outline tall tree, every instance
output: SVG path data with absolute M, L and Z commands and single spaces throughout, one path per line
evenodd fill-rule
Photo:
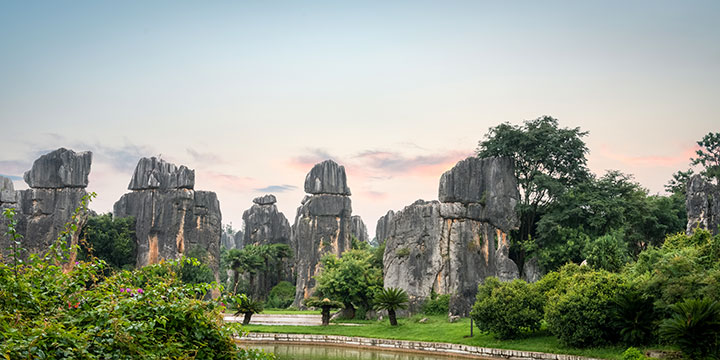
M 344 317 L 349 318 L 355 318 L 355 308 L 358 307 L 369 310 L 376 293 L 383 288 L 383 282 L 382 269 L 372 265 L 373 261 L 373 254 L 367 250 L 351 250 L 346 252 L 339 258 L 332 254 L 324 256 L 321 260 L 324 270 L 316 277 L 317 283 L 317 288 L 322 295 L 340 301 L 344 304 Z
M 552 201 L 562 194 L 566 189 L 587 179 L 589 175 L 586 157 L 588 150 L 582 138 L 588 134 L 577 128 L 560 128 L 557 120 L 549 116 L 544 116 L 536 119 L 526 121 L 520 126 L 504 123 L 490 129 L 484 140 L 480 141 L 477 150 L 477 157 L 503 156 L 513 158 L 515 162 L 515 172 L 520 190 L 521 198 L 519 209 L 521 224 L 515 240 L 523 241 L 535 236 L 535 224 L 538 217 Z
M 697 157 L 691 159 L 693 165 L 701 164 L 704 168 L 702 174 L 715 180 L 716 184 L 720 185 L 720 133 L 714 133 L 710 132 L 704 136 L 701 140 L 696 143 L 701 147 L 696 152 Z

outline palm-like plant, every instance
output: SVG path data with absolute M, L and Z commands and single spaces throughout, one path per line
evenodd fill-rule
M 325 298 L 321 300 L 316 298 L 308 298 L 303 301 L 304 304 L 309 307 L 322 308 L 322 326 L 329 326 L 330 313 L 331 309 L 343 307 L 343 303 Z
M 699 300 L 695 299 L 685 301 L 671 306 L 672 314 L 670 318 L 663 321 L 660 327 L 660 333 L 664 338 L 677 345 L 688 358 L 693 359 L 717 358 L 720 353 L 720 303 L 706 299 Z
M 635 346 L 650 343 L 653 339 L 654 322 L 655 318 L 653 303 L 653 298 L 644 297 L 639 291 L 630 291 L 619 294 L 614 301 L 615 308 L 613 314 L 613 326 L 618 329 L 621 340 L 628 345 Z
M 391 326 L 397 326 L 397 322 L 395 310 L 398 309 L 407 309 L 407 304 L 409 300 L 407 293 L 402 288 L 385 288 L 376 294 L 374 301 L 374 306 L 376 310 L 387 310 Z
M 233 315 L 237 316 L 244 313 L 243 325 L 248 325 L 250 321 L 253 314 L 258 313 L 263 311 L 263 302 L 250 298 L 243 294 L 232 296 L 232 301 L 234 302 L 237 312 Z

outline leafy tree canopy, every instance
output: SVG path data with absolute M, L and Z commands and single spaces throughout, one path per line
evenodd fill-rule
M 697 157 L 691 159 L 693 165 L 701 164 L 704 168 L 702 174 L 710 178 L 715 179 L 716 183 L 720 185 L 720 133 L 714 133 L 710 132 L 704 136 L 701 140 L 697 142 L 700 148 L 696 152 Z

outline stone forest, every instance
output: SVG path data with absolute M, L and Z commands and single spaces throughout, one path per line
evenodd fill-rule
M 43 358 L 121 359 L 152 354 L 150 358 L 272 358 L 288 350 L 280 343 L 350 343 L 365 347 L 382 346 L 441 356 L 445 354 L 516 359 L 571 359 L 718 358 L 720 354 L 720 152 L 719 134 L 709 133 L 691 163 L 703 166 L 699 171 L 679 171 L 667 185 L 669 195 L 651 195 L 628 175 L 612 170 L 598 177 L 587 171 L 582 131 L 558 127 L 557 121 L 546 116 L 515 127 L 497 126 L 479 144 L 476 155 L 459 161 L 437 179 L 437 200 L 420 199 L 400 209 L 391 209 L 377 221 L 372 240 L 363 219 L 353 213 L 352 184 L 343 165 L 329 158 L 309 168 L 292 222 L 278 209 L 276 195 L 268 193 L 254 199 L 242 216 L 244 226 L 237 230 L 223 224 L 219 197 L 212 191 L 195 189 L 195 170 L 154 157 L 139 158 L 125 193 L 115 203 L 111 214 L 97 214 L 89 208 L 94 194 L 87 191 L 93 153 L 61 148 L 38 157 L 24 175 L 28 190 L 15 190 L 11 178 L 0 178 L 2 268 L 0 272 L 0 352 L 8 359 Z

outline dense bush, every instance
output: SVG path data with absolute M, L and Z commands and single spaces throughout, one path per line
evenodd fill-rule
M 616 294 L 612 316 L 613 320 L 612 325 L 616 329 L 620 341 L 627 345 L 643 345 L 651 343 L 655 340 L 654 336 L 656 316 L 653 305 L 653 299 L 634 288 L 627 291 Z
M 624 242 L 622 233 L 618 231 L 611 234 L 601 236 L 587 244 L 585 252 L 585 256 L 588 265 L 596 269 L 601 269 L 615 272 L 620 270 L 624 266 L 628 259 L 626 246 Z
M 136 254 L 135 221 L 134 217 L 120 218 L 113 218 L 112 214 L 104 214 L 102 215 L 89 217 L 85 226 L 82 231 L 81 238 L 84 238 L 86 243 L 81 247 L 80 258 L 85 260 L 89 260 L 93 257 L 103 260 L 108 264 L 114 268 L 121 269 L 132 269 L 135 265 Z
M 196 247 L 187 252 L 187 257 L 198 260 L 196 261 L 187 261 L 182 264 L 180 271 L 182 281 L 187 284 L 211 283 L 215 280 L 213 272 L 208 266 L 207 263 L 209 260 L 207 251 Z
M 538 330 L 543 316 L 543 309 L 544 303 L 542 295 L 531 285 L 522 280 L 515 280 L 511 282 L 502 283 L 496 277 L 489 277 L 478 288 L 477 298 L 470 315 L 480 330 L 492 332 L 498 339 L 510 339 L 517 338 L 529 332 Z
M 621 275 L 601 270 L 597 271 L 585 266 L 566 265 L 566 268 L 577 267 L 574 271 L 566 271 L 567 276 L 561 276 L 556 287 L 550 290 L 545 315 L 549 330 L 565 345 L 576 347 L 589 347 L 609 344 L 616 340 L 616 335 L 612 326 L 612 315 L 614 307 L 614 300 L 618 294 L 627 290 L 626 282 Z
M 293 302 L 295 297 L 296 287 L 291 283 L 287 281 L 282 281 L 274 286 L 271 290 L 266 301 L 266 308 L 278 308 L 283 309 L 289 307 Z
M 424 303 L 422 309 L 423 313 L 427 315 L 447 315 L 449 312 L 449 308 L 450 294 L 438 294 L 432 291 L 430 296 Z
M 29 261 L 17 266 L 0 263 L 0 354 L 9 359 L 51 358 L 66 359 L 166 359 L 174 358 L 215 359 L 271 359 L 271 355 L 238 349 L 232 337 L 241 330 L 237 325 L 225 324 L 221 315 L 222 305 L 201 300 L 215 284 L 188 285 L 182 282 L 179 273 L 184 263 L 196 260 L 184 259 L 152 265 L 136 270 L 109 271 L 107 263 L 101 260 L 68 262 L 76 248 L 67 245 L 66 241 L 77 231 L 77 223 L 69 223 L 49 252 L 41 256 L 31 255 Z M 78 209 L 72 220 L 80 219 Z
M 345 305 L 344 314 L 345 318 L 355 318 L 355 308 L 363 310 L 371 309 L 373 299 L 378 292 L 383 289 L 383 282 L 382 269 L 373 265 L 374 254 L 368 250 L 352 250 L 345 252 L 340 259 L 331 254 L 325 256 L 320 260 L 323 267 L 322 272 L 316 276 L 317 288 L 321 295 L 341 302 Z
M 647 358 L 641 351 L 634 347 L 630 347 L 624 351 L 622 355 L 622 360 L 646 360 Z

